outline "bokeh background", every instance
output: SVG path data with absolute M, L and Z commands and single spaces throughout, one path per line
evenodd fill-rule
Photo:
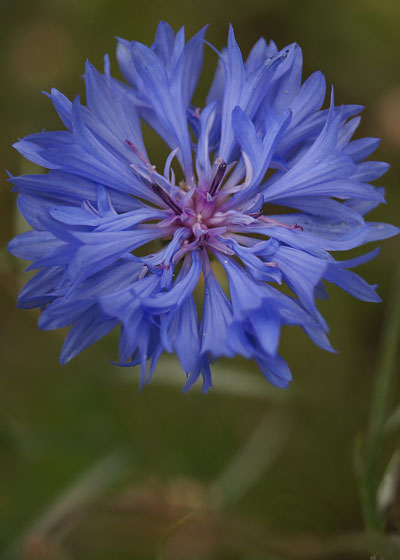
M 57 361 L 64 332 L 42 332 L 37 329 L 37 313 L 15 309 L 16 294 L 24 281 L 23 266 L 6 253 L 5 243 L 25 226 L 16 215 L 15 201 L 4 171 L 1 187 L 0 331 L 0 558 L 88 560 L 188 560 L 254 560 L 323 559 L 363 560 L 382 552 L 379 544 L 365 544 L 354 457 L 355 443 L 366 433 L 373 384 L 385 315 L 390 306 L 394 273 L 399 257 L 399 244 L 396 238 L 383 243 L 381 255 L 359 271 L 372 283 L 379 283 L 383 304 L 365 304 L 330 287 L 331 299 L 319 305 L 331 327 L 331 342 L 341 352 L 334 356 L 317 349 L 296 329 L 283 330 L 282 352 L 292 366 L 295 381 L 287 392 L 271 388 L 254 366 L 243 361 L 221 361 L 214 369 L 215 390 L 204 396 L 197 390 L 182 395 L 183 375 L 173 358 L 161 361 L 151 384 L 139 395 L 137 385 L 138 371 L 113 367 L 108 359 L 116 356 L 116 334 L 108 337 L 62 368 Z M 189 36 L 209 22 L 208 39 L 220 49 L 226 41 L 228 21 L 232 22 L 244 55 L 261 35 L 274 40 L 281 47 L 295 40 L 303 48 L 305 77 L 319 68 L 334 85 L 337 103 L 360 103 L 367 107 L 358 134 L 384 138 L 376 157 L 393 165 L 378 184 L 387 186 L 388 205 L 374 211 L 372 218 L 399 224 L 400 192 L 400 3 L 396 0 L 297 1 L 283 0 L 212 1 L 156 0 L 1 0 L 0 60 L 2 81 L 0 89 L 1 132 L 0 168 L 16 174 L 41 171 L 22 159 L 10 146 L 17 138 L 42 129 L 56 130 L 60 125 L 54 110 L 41 91 L 56 87 L 71 97 L 84 94 L 82 76 L 86 57 L 101 68 L 104 53 L 110 53 L 115 75 L 115 35 L 151 44 L 157 22 L 163 18 L 177 28 L 185 24 Z M 200 102 L 216 65 L 216 55 L 206 48 L 205 65 L 198 98 Z M 395 430 L 384 446 L 382 469 L 400 440 Z M 399 518 L 395 499 L 389 514 L 389 530 L 398 533 Z M 391 409 L 398 403 L 399 387 L 395 382 L 391 390 Z M 384 560 L 400 557 L 388 549 Z M 154 161 L 162 161 L 154 144 Z

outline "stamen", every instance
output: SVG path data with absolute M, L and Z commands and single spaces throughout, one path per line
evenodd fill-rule
M 149 269 L 148 268 L 146 265 L 144 265 L 139 275 L 138 280 L 139 280 L 143 279 L 146 275 Z
M 126 139 L 125 138 L 125 142 L 134 152 L 146 165 L 151 165 L 147 158 L 141 153 L 138 149 L 130 140 Z
M 211 186 L 209 190 L 209 194 L 213 197 L 214 195 L 218 189 L 223 179 L 226 169 L 227 165 L 224 161 L 220 160 L 220 162 L 213 179 Z
M 151 186 L 154 192 L 178 215 L 182 214 L 182 209 L 174 202 L 170 196 L 161 186 L 156 183 L 152 183 Z
M 289 229 L 300 231 L 304 231 L 304 228 L 296 223 L 290 224 L 279 222 L 280 221 L 274 219 L 273 216 L 267 216 L 261 215 L 258 219 L 273 226 L 277 226 Z
M 256 219 L 263 215 L 263 210 L 261 209 L 256 212 L 250 213 L 248 215 Z
M 149 160 L 145 157 L 131 141 L 125 138 L 125 142 L 134 152 L 145 165 L 148 171 L 150 176 L 150 180 L 153 181 L 153 177 L 154 171 L 156 168 L 156 166 L 152 165 Z M 136 170 L 136 167 L 134 163 L 129 166 Z

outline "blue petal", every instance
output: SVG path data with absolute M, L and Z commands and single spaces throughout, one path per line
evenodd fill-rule
M 193 291 L 197 284 L 201 271 L 201 263 L 198 251 L 193 251 L 191 254 L 191 263 L 186 271 L 182 275 L 182 279 L 178 278 L 177 280 L 169 291 L 159 294 L 151 298 L 144 298 L 142 302 L 144 308 L 152 313 L 160 314 L 180 305 Z
M 117 41 L 118 39 L 116 54 L 119 66 L 122 73 L 127 82 L 136 87 L 140 86 L 140 79 L 136 70 L 135 66 L 133 62 L 131 48 L 131 42 L 121 38 L 117 37 Z
M 84 125 L 79 103 L 75 101 L 74 122 L 74 135 L 68 132 L 56 133 L 45 132 L 32 135 L 13 145 L 20 153 L 35 163 L 49 169 L 59 169 L 63 171 L 126 193 L 135 194 L 147 199 L 150 189 L 146 188 L 137 179 L 131 168 L 103 146 Z
M 72 104 L 70 100 L 64 95 L 56 89 L 52 87 L 50 94 L 46 94 L 52 102 L 60 118 L 67 129 L 72 130 L 72 122 L 71 118 Z
M 201 375 L 203 379 L 202 388 L 202 392 L 205 393 L 212 388 L 212 383 L 211 372 L 208 359 L 205 355 L 201 359 L 197 369 L 189 374 L 186 384 L 183 388 L 183 392 L 187 392 L 193 385 Z
M 82 233 L 76 233 L 75 237 L 85 244 L 77 248 L 71 261 L 68 268 L 68 274 L 72 282 L 78 283 L 89 276 L 98 272 L 112 263 L 116 261 L 123 255 L 163 235 L 162 230 L 155 228 L 150 230 L 138 230 L 130 232 Z
M 128 96 L 118 95 L 113 91 L 112 84 L 107 77 L 101 74 L 87 61 L 85 69 L 85 76 L 87 104 L 90 113 L 86 115 L 86 123 L 103 141 L 129 159 L 137 159 L 136 155 L 128 146 L 124 140 L 129 139 L 143 155 L 147 156 L 141 132 L 140 120 L 137 109 Z
M 192 178 L 192 161 L 191 148 L 186 116 L 186 110 L 183 98 L 182 85 L 184 50 L 184 39 L 183 30 L 176 35 L 173 54 L 174 58 L 171 62 L 171 72 L 169 76 L 168 70 L 162 60 L 149 48 L 139 43 L 133 43 L 132 48 L 132 55 L 136 70 L 142 81 L 146 96 L 160 121 L 174 138 L 175 144 L 170 148 L 180 147 L 180 156 L 187 180 Z
M 271 106 L 277 114 L 282 113 L 290 107 L 292 101 L 298 93 L 301 84 L 302 68 L 302 53 L 300 47 L 296 44 L 291 44 L 284 51 L 287 55 L 287 57 L 283 64 L 279 67 L 279 70 L 282 74 L 279 81 L 279 86 L 276 91 Z M 266 103 L 269 103 L 269 96 L 267 96 Z
M 280 269 L 286 282 L 292 290 L 309 310 L 314 313 L 316 312 L 314 293 L 314 288 L 320 281 L 323 276 L 327 266 L 328 262 L 301 251 L 288 247 L 281 246 L 274 255 L 274 260 L 277 262 Z
M 272 57 L 276 55 L 278 51 L 277 47 L 272 40 L 268 46 L 264 38 L 260 38 L 255 44 L 252 48 L 246 60 L 245 65 L 247 75 L 256 70 L 263 64 L 268 57 Z
M 209 353 L 214 358 L 221 356 L 232 356 L 239 352 L 238 348 L 234 349 L 230 347 L 229 342 L 228 330 L 232 322 L 232 308 L 219 283 L 211 269 L 205 276 L 205 281 L 203 311 L 201 337 L 201 354 Z
M 326 84 L 324 76 L 321 72 L 318 71 L 309 76 L 300 88 L 297 94 L 290 103 L 290 107 L 292 114 L 292 118 L 289 129 L 294 129 L 301 121 L 321 108 L 326 94 Z
M 59 267 L 53 267 L 41 270 L 32 278 L 27 282 L 20 292 L 18 296 L 17 304 L 19 308 L 27 309 L 45 305 L 54 300 L 58 296 L 53 296 L 52 293 L 56 287 L 63 273 L 63 269 Z
M 269 302 L 260 309 L 255 311 L 251 311 L 249 315 L 249 319 L 252 329 L 252 333 L 256 338 L 260 346 L 265 354 L 274 355 L 277 353 L 279 343 L 281 322 L 280 317 L 274 305 Z
M 236 264 L 232 258 L 225 256 L 217 255 L 217 256 L 224 268 L 228 277 L 234 319 L 238 321 L 243 321 L 248 315 L 250 311 L 260 309 L 264 300 L 268 299 L 268 293 L 265 286 L 260 282 L 253 281 L 248 273 L 243 268 Z
M 360 182 L 369 182 L 374 180 L 380 177 L 387 172 L 391 165 L 383 162 L 367 161 L 359 164 L 356 172 L 352 176 L 352 180 Z
M 232 26 L 230 24 L 229 28 L 227 54 L 226 55 L 226 64 L 224 64 L 225 80 L 224 94 L 222 108 L 221 138 L 219 148 L 218 157 L 224 161 L 229 163 L 234 138 L 231 123 L 232 112 L 234 108 L 240 104 L 240 99 L 242 91 L 242 85 L 245 79 L 245 70 L 241 52 L 236 41 Z
M 61 364 L 65 364 L 83 350 L 110 332 L 117 324 L 117 320 L 106 318 L 97 308 L 93 307 L 86 312 L 82 317 L 70 330 L 65 340 L 61 351 L 60 358 Z
M 370 227 L 367 224 L 358 226 L 354 226 L 354 224 L 333 222 L 326 220 L 318 220 L 296 214 L 296 223 L 303 227 L 304 231 L 277 226 L 265 227 L 248 227 L 249 232 L 263 234 L 278 240 L 292 247 L 303 250 L 315 256 L 322 258 L 330 258 L 327 251 L 339 251 L 352 249 L 374 239 L 368 239 L 371 235 Z M 294 215 L 291 214 L 287 216 L 287 223 L 293 223 Z M 282 221 L 282 216 L 279 216 L 279 220 Z
M 263 374 L 270 383 L 280 388 L 287 388 L 292 380 L 292 376 L 289 368 L 286 362 L 279 356 L 274 356 L 274 357 L 265 355 L 261 358 L 257 358 L 257 362 Z
M 79 284 L 72 294 L 68 291 L 68 285 L 63 289 L 53 290 L 50 295 L 58 296 L 58 299 L 44 310 L 39 321 L 39 326 L 44 329 L 52 329 L 64 327 L 74 322 L 91 306 L 101 298 L 105 298 L 106 295 L 130 286 L 137 278 L 143 266 L 133 263 L 121 263 L 102 271 L 102 275 L 96 275 L 88 278 Z
M 169 65 L 173 50 L 175 38 L 175 34 L 171 26 L 165 21 L 162 21 L 158 24 L 155 36 L 155 40 L 152 46 L 152 48 L 157 55 L 161 58 L 166 66 L 170 66 Z
M 329 114 L 339 116 L 343 122 L 348 118 L 360 112 L 364 107 L 357 105 L 348 105 L 339 107 L 332 107 L 329 109 L 312 113 L 303 119 L 296 126 L 292 126 L 282 138 L 278 146 L 278 153 L 286 159 L 288 154 L 291 154 L 301 143 L 306 141 L 308 143 L 316 139 L 326 125 L 328 120 Z
M 209 136 L 214 122 L 216 109 L 216 103 L 211 103 L 205 107 L 201 113 L 200 118 L 200 133 L 197 146 L 196 157 L 196 168 L 199 180 L 199 186 L 207 187 L 211 184 L 212 174 L 212 170 L 210 162 L 210 153 Z
M 352 141 L 345 147 L 344 152 L 356 163 L 360 162 L 367 157 L 377 149 L 380 143 L 380 139 L 376 138 L 363 138 Z
M 381 223 L 377 222 L 367 222 L 367 229 L 368 227 L 366 242 L 376 241 L 389 238 L 394 236 L 400 233 L 400 228 L 397 227 L 390 224 Z
M 312 196 L 308 197 L 291 197 L 282 199 L 277 199 L 273 202 L 278 205 L 291 207 L 320 218 L 325 218 L 329 221 L 337 220 L 339 222 L 353 222 L 363 224 L 364 222 L 362 215 L 353 208 L 338 201 L 325 197 L 317 197 Z M 297 221 L 297 214 L 295 218 Z
M 246 189 L 233 197 L 232 202 L 237 204 L 245 198 L 252 196 L 255 189 L 258 188 L 270 164 L 275 146 L 283 132 L 290 122 L 291 114 L 286 111 L 278 117 L 267 107 L 265 113 L 266 133 L 262 141 L 260 139 L 252 122 L 239 107 L 235 107 L 232 114 L 232 125 L 236 139 L 242 150 L 247 156 L 250 162 L 252 173 L 252 178 Z
M 274 281 L 280 283 L 282 278 L 280 271 L 274 266 L 270 266 L 255 255 L 255 250 L 257 250 L 257 254 L 265 256 L 269 258 L 275 254 L 275 250 L 271 250 L 271 244 L 267 244 L 262 253 L 260 248 L 258 247 L 251 249 L 246 248 L 233 241 L 230 241 L 229 245 L 240 259 L 252 276 L 257 280 Z
M 83 303 L 80 301 L 65 301 L 62 299 L 58 298 L 43 311 L 38 322 L 39 327 L 43 330 L 52 330 L 68 326 L 76 322 L 90 310 L 98 309 L 97 306 L 89 302 Z
M 206 98 L 206 105 L 215 102 L 222 102 L 224 94 L 225 88 L 225 72 L 226 74 L 225 66 L 227 63 L 227 50 L 223 49 L 219 56 L 217 67 L 209 92 Z
M 64 245 L 60 240 L 54 237 L 50 232 L 42 231 L 28 231 L 17 236 L 9 242 L 8 247 L 9 252 L 21 259 L 35 261 L 43 257 L 43 256 Z
M 208 26 L 205 26 L 187 42 L 185 49 L 184 63 L 182 79 L 182 87 L 183 99 L 186 106 L 188 106 L 190 102 L 198 82 L 203 62 L 203 57 L 204 37 Z
M 358 299 L 371 302 L 377 302 L 381 301 L 380 297 L 376 294 L 376 286 L 372 286 L 370 285 L 358 275 L 335 264 L 331 263 L 328 266 L 324 275 L 324 279 L 335 284 L 342 289 Z
M 44 198 L 55 203 L 59 203 L 71 205 L 79 205 L 84 199 L 94 203 L 97 197 L 97 187 L 96 183 L 78 176 L 57 170 L 54 170 L 44 175 L 24 175 L 17 177 L 10 177 L 10 181 L 15 185 L 15 190 L 40 198 Z M 141 205 L 138 200 L 129 195 L 115 191 L 111 191 L 110 195 L 114 208 L 119 211 L 124 211 L 131 210 Z
M 161 339 L 166 351 L 177 354 L 182 367 L 186 373 L 194 371 L 198 364 L 199 360 L 200 342 L 197 311 L 193 297 L 189 295 L 179 307 L 167 314 L 165 318 L 161 321 L 160 329 Z
M 325 350 L 332 353 L 336 353 L 337 352 L 332 346 L 323 328 L 317 322 L 314 324 L 310 323 L 306 323 L 302 325 L 303 329 L 309 337 L 316 345 Z

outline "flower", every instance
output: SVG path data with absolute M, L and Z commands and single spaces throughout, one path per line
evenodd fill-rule
M 9 178 L 19 194 L 18 208 L 33 229 L 14 238 L 8 247 L 13 255 L 33 262 L 27 270 L 39 270 L 18 295 L 19 308 L 41 307 L 39 326 L 44 330 L 71 326 L 59 357 L 63 364 L 120 324 L 119 365 L 141 365 L 140 385 L 149 382 L 159 356 L 164 352 L 176 353 L 187 376 L 186 390 L 201 376 L 205 392 L 212 386 L 210 363 L 219 357 L 239 355 L 257 362 L 264 376 L 277 387 L 287 387 L 292 377 L 288 365 L 278 353 L 281 325 L 299 325 L 318 346 L 333 352 L 327 337 L 327 325 L 316 306 L 315 298 L 326 298 L 324 279 L 363 301 L 380 301 L 374 288 L 349 269 L 375 257 L 377 250 L 347 261 L 336 261 L 329 251 L 345 251 L 398 233 L 392 225 L 364 221 L 365 214 L 384 201 L 383 189 L 368 184 L 386 171 L 388 164 L 363 160 L 379 146 L 376 138 L 353 139 L 362 106 L 354 105 L 335 106 L 332 93 L 329 108 L 322 110 L 326 88 L 323 73 L 315 72 L 302 83 L 302 52 L 296 43 L 281 50 L 260 38 L 244 62 L 231 27 L 227 48 L 220 53 L 217 70 L 203 109 L 190 104 L 202 66 L 205 28 L 186 43 L 183 28 L 175 34 L 167 23 L 159 23 L 153 47 L 118 39 L 117 58 L 127 84 L 111 77 L 108 56 L 102 75 L 88 61 L 85 72 L 87 106 L 83 106 L 78 96 L 72 103 L 55 88 L 48 95 L 67 130 L 31 134 L 14 145 L 29 160 L 48 169 L 49 173 Z M 152 127 L 171 149 L 162 173 L 156 169 L 146 151 L 141 131 L 142 120 Z M 203 311 L 199 314 L 192 292 L 204 281 Z M 224 270 L 230 297 L 225 292 L 214 269 Z M 293 295 L 279 289 L 285 283 Z

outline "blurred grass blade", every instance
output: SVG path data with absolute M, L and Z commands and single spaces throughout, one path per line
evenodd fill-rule
M 378 363 L 371 410 L 368 438 L 368 443 L 370 448 L 375 448 L 377 441 L 381 439 L 386 416 L 392 378 L 398 348 L 400 324 L 400 267 L 398 267 L 396 275 L 392 297 L 386 310 L 386 315 L 383 330 L 381 347 L 378 359 Z
M 17 540 L 3 558 L 9 559 L 20 558 L 21 551 L 30 547 L 30 543 L 44 541 L 48 538 L 50 542 L 65 531 L 66 526 L 70 529 L 71 525 L 79 521 L 79 510 L 92 504 L 95 499 L 119 480 L 126 473 L 131 461 L 129 454 L 123 448 L 109 454 L 85 472 L 67 488 L 63 490 L 45 510 Z
M 379 354 L 371 406 L 369 427 L 367 437 L 365 453 L 360 475 L 361 493 L 361 501 L 366 528 L 372 531 L 382 531 L 384 524 L 383 516 L 378 507 L 377 498 L 378 489 L 380 482 L 380 465 L 385 434 L 387 409 L 392 383 L 392 378 L 394 374 L 400 327 L 400 267 L 398 267 L 395 279 L 392 297 L 387 306 L 383 329 L 381 346 Z
M 210 501 L 223 507 L 228 507 L 238 502 L 276 460 L 287 442 L 289 433 L 289 424 L 286 416 L 276 413 L 272 413 L 265 416 L 257 428 L 250 436 L 243 446 L 232 459 L 220 475 L 210 487 Z
M 389 417 L 385 424 L 385 433 L 388 435 L 393 433 L 400 429 L 400 405 L 398 405 Z
M 208 506 L 212 509 L 230 507 L 239 501 L 251 487 L 255 485 L 260 478 L 276 460 L 287 442 L 289 433 L 289 423 L 287 417 L 280 413 L 274 412 L 266 415 L 254 431 L 212 484 L 208 487 Z M 167 529 L 160 542 L 158 548 L 157 560 L 165 560 L 167 556 L 165 550 L 168 538 L 201 511 L 190 512 Z
M 166 560 L 166 555 L 165 550 L 166 544 L 169 538 L 177 531 L 182 527 L 196 515 L 196 511 L 191 511 L 178 520 L 168 528 L 162 537 L 158 545 L 157 549 L 157 553 L 156 560 Z
M 379 512 L 383 515 L 387 513 L 390 508 L 395 502 L 398 496 L 398 492 L 400 473 L 400 449 L 397 449 L 389 462 L 377 491 L 377 505 Z

